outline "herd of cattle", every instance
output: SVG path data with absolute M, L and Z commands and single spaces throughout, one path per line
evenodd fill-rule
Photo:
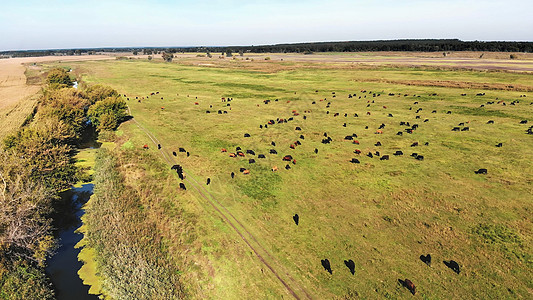
M 243 149 L 237 145 L 234 151 L 224 148 L 219 151 L 232 159 L 242 159 L 249 164 L 256 164 L 256 159 L 263 160 L 267 157 L 267 153 L 257 153 L 252 149 Z M 373 159 L 379 158 L 379 160 L 384 161 L 391 159 L 391 155 L 398 157 L 403 156 L 404 152 L 400 150 L 387 154 L 377 151 L 370 151 L 365 154 L 360 148 L 353 151 L 356 156 L 348 160 L 349 163 L 360 164 L 363 156 Z M 311 114 L 313 110 L 305 110 L 301 113 L 293 109 L 290 116 L 266 120 L 264 124 L 259 124 L 259 128 L 263 130 L 291 122 L 301 115 L 302 124 L 307 118 L 307 114 Z M 356 93 L 347 95 L 349 99 L 355 98 L 362 99 L 368 98 L 367 107 L 375 105 L 378 98 L 384 96 L 395 97 L 406 97 L 411 95 L 367 91 L 362 89 L 358 97 Z M 398 136 L 410 135 L 426 123 L 430 122 L 430 118 L 425 118 L 421 124 L 416 123 L 412 124 L 408 121 L 398 121 L 403 130 L 396 132 Z M 287 152 L 297 149 L 306 139 L 304 127 L 300 125 L 294 127 L 297 137 L 290 143 L 284 146 Z M 279 160 L 285 164 L 284 169 L 289 170 L 297 163 L 297 159 L 293 156 L 296 152 L 289 154 L 285 153 Z M 355 132 L 338 139 L 350 143 L 356 147 L 361 144 Z M 182 181 L 179 185 L 182 190 L 186 190 L 182 165 L 174 165 L 170 168 L 176 172 Z M 375 129 L 371 129 L 372 125 L 365 126 L 365 130 L 372 130 L 378 138 L 388 125 L 382 123 L 373 125 Z M 358 113 L 344 113 L 325 111 L 326 115 L 335 118 L 343 116 L 346 118 L 350 117 L 359 118 Z M 406 288 L 414 295 L 416 291 L 415 283 L 408 279 L 403 280 L 399 279 L 399 283 Z M 319 141 L 326 147 L 337 140 L 325 131 Z M 460 132 L 470 131 L 469 122 L 461 122 L 456 126 L 452 126 L 451 131 Z M 460 266 L 455 260 L 442 261 L 446 266 L 456 273 L 460 274 Z M 275 141 L 271 141 L 267 147 L 269 155 L 277 156 L 280 149 L 275 149 L 277 145 Z M 355 275 L 355 262 L 350 259 L 343 262 L 351 274 Z M 428 141 L 422 142 L 415 141 L 410 144 L 411 149 L 430 146 Z M 329 259 L 325 258 L 321 262 L 322 266 L 329 274 L 333 273 Z M 418 257 L 422 262 L 431 267 L 432 258 L 430 254 Z M 424 109 L 409 107 L 409 110 L 414 112 L 414 120 L 421 119 L 420 112 Z M 424 161 L 424 155 L 417 151 L 410 154 L 412 158 L 418 161 Z M 318 101 L 312 101 L 311 105 L 318 105 L 320 101 L 326 103 L 325 108 L 330 109 L 332 103 L 325 98 Z M 180 152 L 190 156 L 189 152 L 181 147 L 171 153 L 176 157 Z M 498 102 L 488 101 L 480 107 L 497 104 L 507 105 L 505 101 L 499 100 Z M 224 106 L 229 107 L 233 98 L 221 98 Z M 238 170 L 244 175 L 250 174 L 250 168 L 242 167 Z M 488 170 L 484 168 L 472 171 L 476 174 L 487 174 Z M 297 227 L 300 222 L 300 216 L 296 213 L 292 218 Z M 268 105 L 279 100 L 263 100 L 263 105 Z M 280 170 L 277 165 L 271 165 L 272 173 Z M 533 134 L 533 125 L 525 130 L 527 134 Z M 383 146 L 382 142 L 378 140 L 373 145 L 377 148 Z M 251 138 L 251 133 L 244 133 L 243 138 Z M 517 105 L 521 101 L 515 100 L 509 105 Z M 218 114 L 227 114 L 226 110 L 218 110 Z M 319 149 L 314 147 L 313 153 L 318 155 Z M 236 174 L 232 170 L 230 174 L 231 178 L 235 178 Z M 487 120 L 487 125 L 494 124 L 494 120 Z M 527 124 L 528 120 L 521 120 L 519 124 Z M 346 122 L 341 121 L 342 127 L 347 128 Z M 208 186 L 211 182 L 211 178 L 207 178 L 206 182 Z M 484 97 L 485 93 L 479 93 L 475 96 Z M 499 142 L 495 147 L 502 147 L 503 143 Z M 159 91 L 149 94 L 153 96 L 159 94 Z M 140 102 L 145 97 L 135 97 Z M 332 97 L 337 98 L 336 93 L 332 91 Z M 452 111 L 445 111 L 444 114 L 452 114 Z M 432 110 L 431 114 L 437 114 L 437 110 Z M 419 99 L 420 95 L 412 95 L 411 96 Z M 388 117 L 393 118 L 393 114 L 389 112 Z M 412 105 L 417 105 L 419 101 L 414 101 Z M 438 94 L 429 94 L 430 98 Z M 385 110 L 388 106 L 380 106 Z M 211 110 L 206 110 L 206 113 L 211 113 Z M 373 114 L 369 111 L 365 115 Z M 162 149 L 160 144 L 157 149 Z M 526 97 L 526 94 L 519 97 Z M 198 101 L 193 104 L 198 105 Z

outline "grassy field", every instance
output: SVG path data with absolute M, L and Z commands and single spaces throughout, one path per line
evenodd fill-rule
M 491 89 L 467 89 L 416 85 L 416 80 L 470 82 L 487 84 L 533 86 L 532 75 L 499 72 L 430 70 L 413 68 L 364 68 L 291 62 L 269 62 L 215 61 L 210 66 L 138 60 L 126 61 L 71 62 L 67 63 L 89 83 L 102 83 L 110 85 L 126 96 L 134 119 L 159 140 L 165 152 L 188 172 L 187 191 L 178 191 L 178 176 L 170 171 L 158 194 L 165 195 L 163 200 L 144 205 L 155 211 L 151 218 L 161 218 L 161 230 L 176 257 L 187 253 L 187 260 L 179 262 L 195 297 L 219 299 L 291 297 L 289 291 L 266 265 L 270 266 L 298 297 L 327 298 L 407 298 L 412 296 L 397 280 L 408 278 L 416 285 L 417 295 L 428 299 L 531 298 L 533 293 L 531 248 L 532 242 L 533 136 L 525 134 L 533 119 L 533 96 L 523 91 Z M 136 152 L 146 143 L 150 146 L 149 152 L 163 161 L 161 154 L 136 122 L 131 121 L 121 124 L 119 142 L 123 152 Z M 185 240 L 179 238 L 180 224 L 171 220 L 176 211 L 194 221 L 194 235 Z M 222 148 L 234 153 L 237 146 L 266 155 L 265 160 L 249 154 L 242 158 L 231 158 Z M 462 268 L 458 275 L 443 264 L 443 260 L 456 260 Z M 295 120 L 262 128 L 271 119 L 291 117 Z M 291 154 L 297 162 L 287 171 L 282 157 Z M 399 123 L 403 121 L 420 126 L 410 134 Z M 390 161 L 367 157 L 368 152 L 390 155 Z M 434 258 L 430 268 L 418 257 L 429 253 Z M 351 274 L 343 262 L 349 259 L 355 261 L 355 275 Z M 136 171 L 126 172 L 130 186 L 136 185 Z M 333 273 L 326 272 L 320 263 L 325 258 L 329 259 Z M 229 213 L 238 220 L 236 230 L 224 217 Z M 191 187 L 191 179 L 197 180 L 208 192 Z M 175 159 L 170 153 L 184 147 L 191 156 L 179 153 Z M 356 133 L 359 145 L 343 138 Z M 333 139 L 330 144 L 321 144 L 325 132 Z M 138 172 L 151 172 L 140 159 Z M 469 131 L 451 131 L 463 122 Z M 413 151 L 424 156 L 424 161 L 411 158 Z M 297 227 L 291 218 L 296 212 L 301 218 Z M 487 168 L 488 175 L 474 174 L 479 168 Z M 239 173 L 239 168 L 249 168 L 250 175 Z M 298 140 L 302 143 L 293 150 L 289 146 Z M 221 97 L 233 98 L 232 102 L 222 102 Z M 380 82 L 374 79 L 398 81 L 394 83 Z M 358 158 L 359 164 L 350 163 L 351 158 Z M 375 133 L 383 122 L 382 134 Z M 269 154 L 269 149 L 276 149 L 279 154 Z M 211 178 L 211 185 L 205 186 L 206 178 Z M 392 155 L 400 149 L 404 156 Z M 245 241 L 237 232 L 245 233 Z

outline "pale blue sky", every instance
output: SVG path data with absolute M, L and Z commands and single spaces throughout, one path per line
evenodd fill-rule
M 533 41 L 533 0 L 367 0 L 298 1 L 226 0 L 172 1 L 168 0 L 130 1 L 20 0 L 0 0 L 0 50 L 144 46 L 194 46 L 270 44 L 295 42 L 427 38 L 458 38 L 464 40 L 482 40 Z

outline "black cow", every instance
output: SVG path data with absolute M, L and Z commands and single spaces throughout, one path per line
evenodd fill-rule
M 260 154 L 259 153 L 258 158 L 266 158 L 264 154 Z
M 488 170 L 487 172 L 487 169 L 483 168 L 481 169 L 476 170 L 478 171 L 474 171 L 476 175 L 477 174 L 487 174 Z
M 501 142 L 497 144 L 496 147 L 502 147 L 503 145 Z
M 290 165 L 288 163 L 285 167 L 286 171 L 287 170 L 291 169 Z
M 247 155 L 248 154 L 255 155 L 255 152 L 252 150 L 246 150 Z
M 291 155 L 287 155 L 283 157 L 282 160 L 285 161 L 289 161 L 293 160 L 293 157 Z
M 295 127 L 295 130 L 300 131 L 302 130 L 301 127 Z
M 469 131 L 469 127 L 465 127 L 460 130 L 462 131 Z
M 398 280 L 398 281 L 414 295 L 415 295 L 416 291 L 416 288 L 414 284 L 408 279 L 403 280 L 399 279 Z
M 360 162 L 358 159 L 354 158 L 352 158 L 350 162 L 352 163 L 356 163 L 359 164 Z
M 185 190 L 186 190 L 186 188 L 184 184 L 185 183 L 179 183 L 179 185 L 180 189 Z
M 345 139 L 346 140 L 353 140 L 353 137 L 351 135 L 345 136 L 344 140 Z
M 420 161 L 424 160 L 424 156 L 420 155 L 418 155 L 414 158 Z
M 429 254 L 425 255 L 424 257 L 424 255 L 420 255 L 420 260 L 426 264 L 426 265 L 431 266 L 431 255 Z
M 183 148 L 181 146 L 179 149 L 179 152 L 183 152 L 183 153 L 187 151 Z
M 315 155 L 316 154 L 318 154 L 318 149 L 316 147 L 314 150 Z
M 246 133 L 245 132 L 244 137 L 250 137 L 250 134 Z
M 392 117 L 394 116 L 390 113 L 389 112 L 388 117 Z
M 300 135 L 299 139 L 300 138 L 301 139 L 305 139 L 304 135 Z
M 207 180 L 206 185 L 209 185 L 211 181 L 210 177 L 209 179 L 208 177 Z
M 161 145 L 160 144 L 157 145 L 159 150 L 160 148 L 161 150 Z
M 399 151 L 397 151 L 392 155 L 399 156 L 403 155 L 403 152 L 398 150 Z
M 451 114 L 452 112 L 451 111 L 447 111 L 446 115 L 447 114 Z
M 526 120 L 522 120 L 521 119 L 520 124 L 527 124 L 528 121 Z
M 419 143 L 417 142 L 415 142 L 411 144 L 411 147 L 414 147 L 419 145 Z
M 242 168 L 242 166 L 239 170 L 241 171 L 239 172 L 243 172 L 247 169 L 246 168 Z
M 321 263 L 325 270 L 331 274 L 332 274 L 332 271 L 330 262 L 327 258 L 322 260 L 321 259 Z
M 230 176 L 231 174 L 231 178 L 234 178 L 235 177 L 235 173 L 233 172 L 231 172 Z
M 171 153 L 175 156 L 177 156 L 177 153 L 174 151 Z
M 277 154 L 277 151 L 274 149 L 270 149 L 269 153 L 272 154 Z
M 249 159 L 249 164 L 255 163 L 255 160 L 253 159 Z
M 425 142 L 424 144 L 425 146 L 429 146 L 429 142 Z
M 276 144 L 273 140 L 271 143 L 272 146 L 276 146 Z
M 186 156 L 189 157 L 190 155 L 190 153 L 188 152 L 186 152 Z
M 348 267 L 352 275 L 356 274 L 355 273 L 355 264 L 353 260 L 349 259 L 350 260 L 344 260 L 344 265 L 345 263 L 346 267 Z
M 492 120 L 490 120 L 486 123 L 489 124 L 494 124 L 494 121 Z
M 397 135 L 402 136 L 403 134 L 402 130 L 401 132 L 400 130 L 398 133 L 397 131 Z
M 449 260 L 451 261 L 443 261 L 443 262 L 448 268 L 452 269 L 455 273 L 459 274 L 460 272 L 460 268 L 459 264 L 455 261 L 453 260 Z
M 379 141 L 375 143 L 375 146 L 382 146 L 382 145 L 380 141 Z
M 460 128 L 458 127 L 454 127 L 453 126 L 452 131 L 460 131 Z
M 381 152 L 377 151 L 373 154 L 376 156 L 380 156 L 380 153 Z
M 293 219 L 296 225 L 299 225 L 299 215 L 297 214 L 296 213 L 293 217 Z
M 379 159 L 382 160 L 389 160 L 389 155 L 384 155 Z
M 373 158 L 373 155 L 370 151 L 367 155 L 368 157 Z

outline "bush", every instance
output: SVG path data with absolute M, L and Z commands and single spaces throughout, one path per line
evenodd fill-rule
M 93 104 L 97 102 L 105 99 L 109 97 L 118 97 L 118 92 L 112 88 L 108 86 L 100 85 L 96 84 L 98 85 L 89 86 L 83 93 L 84 93 L 84 97 L 90 100 L 91 104 Z
M 265 57 L 264 61 L 265 60 L 267 61 L 271 59 L 270 57 L 269 57 Z

